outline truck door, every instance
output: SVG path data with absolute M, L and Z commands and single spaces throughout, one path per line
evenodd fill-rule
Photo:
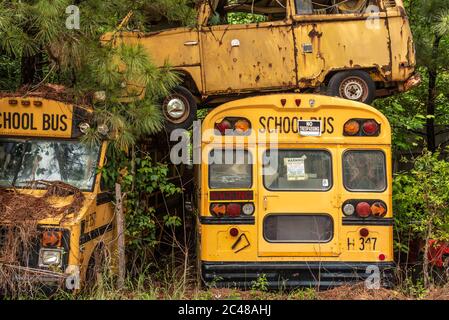
M 257 23 L 241 24 L 227 24 L 211 25 L 202 27 L 200 34 L 202 57 L 202 72 L 206 93 L 210 95 L 224 93 L 235 93 L 248 91 L 284 89 L 292 88 L 297 86 L 293 34 L 290 21 L 281 19 L 280 21 L 269 21 Z M 232 19 L 233 16 L 225 16 L 224 19 Z M 277 8 L 284 11 L 285 18 L 285 8 Z
M 307 10 L 300 10 L 300 4 L 308 0 L 296 0 L 296 6 L 293 11 L 293 26 L 297 49 L 298 77 L 300 87 L 312 87 L 320 85 L 328 74 L 335 71 L 355 69 L 378 70 L 386 78 L 391 77 L 390 37 L 388 30 L 388 22 L 385 12 L 380 12 L 378 7 L 370 6 L 358 13 L 344 13 L 326 10 L 318 10 L 319 5 L 315 5 Z
M 260 148 L 258 152 L 258 160 L 266 165 L 258 166 L 262 177 L 259 181 L 259 210 L 256 215 L 258 231 L 258 256 L 284 256 L 288 257 L 299 256 L 315 257 L 338 256 L 340 252 L 338 239 L 340 230 L 339 223 L 341 216 L 338 206 L 338 195 L 336 179 L 338 169 L 335 161 L 337 154 L 336 148 L 324 148 L 320 149 L 294 146 L 284 146 L 280 145 L 279 149 L 272 149 Z

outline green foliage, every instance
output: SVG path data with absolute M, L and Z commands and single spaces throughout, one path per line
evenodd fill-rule
M 230 12 L 227 17 L 229 24 L 248 24 L 262 22 L 267 21 L 266 16 L 257 14 L 246 13 L 238 12 Z
M 396 249 L 404 251 L 408 251 L 408 241 L 411 239 L 424 239 L 449 240 L 449 162 L 441 159 L 439 151 L 433 154 L 426 150 L 423 154 L 415 159 L 413 164 L 413 168 L 410 172 L 398 174 L 394 177 L 393 194 L 396 243 Z
M 181 189 L 177 187 L 168 181 L 169 170 L 167 164 L 156 163 L 148 156 L 144 154 L 129 158 L 124 152 L 119 152 L 111 147 L 108 158 L 111 160 L 106 167 L 102 169 L 102 176 L 106 185 L 113 190 L 113 185 L 117 180 L 121 183 L 122 191 L 126 196 L 124 202 L 126 210 L 126 231 L 128 248 L 131 250 L 148 250 L 159 243 L 155 233 L 158 229 L 156 213 L 149 200 L 156 192 L 161 192 L 163 196 L 170 196 L 181 192 Z M 181 222 L 179 218 L 166 213 L 162 218 L 166 226 L 175 227 L 180 226 Z
M 445 127 L 449 125 L 449 75 L 447 66 L 449 65 L 449 2 L 445 0 L 406 0 L 404 2 L 410 19 L 417 55 L 418 71 L 423 79 L 422 85 L 411 91 L 385 99 L 376 101 L 375 106 L 385 113 L 393 125 L 393 142 L 396 150 L 405 151 L 412 151 L 423 147 L 426 143 L 433 151 L 433 142 L 429 144 L 427 137 L 440 142 L 437 138 L 447 133 Z M 449 143 L 444 139 L 443 144 Z M 431 132 L 435 126 L 435 133 Z
M 267 278 L 265 274 L 261 274 L 257 279 L 258 280 L 253 281 L 252 284 L 251 290 L 256 291 L 260 291 L 264 292 L 268 291 L 268 282 Z

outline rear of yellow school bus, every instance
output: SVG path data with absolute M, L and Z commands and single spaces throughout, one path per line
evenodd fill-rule
M 202 125 L 201 164 L 197 173 L 200 241 L 199 254 L 203 281 L 219 286 L 249 287 L 260 278 L 266 280 L 270 288 L 307 286 L 323 288 L 362 281 L 375 286 L 387 286 L 391 284 L 393 267 L 393 230 L 391 156 L 391 130 L 387 119 L 376 109 L 360 103 L 318 95 L 282 94 L 256 97 L 228 103 L 215 109 L 207 116 Z
M 21 195 L 43 198 L 54 208 L 61 208 L 73 202 L 74 194 L 45 198 L 48 186 L 58 181 L 81 192 L 83 200 L 77 212 L 67 212 L 54 216 L 50 215 L 37 222 L 37 231 L 31 242 L 31 248 L 24 258 L 20 253 L 9 253 L 11 241 L 6 235 L 16 234 L 17 239 L 22 239 L 20 227 L 23 221 L 12 218 L 1 217 L 8 209 L 1 207 L 0 246 L 0 270 L 14 274 L 14 278 L 9 280 L 18 285 L 22 282 L 39 283 L 53 287 L 57 286 L 72 290 L 80 288 L 87 277 L 93 278 L 95 268 L 104 263 L 113 245 L 113 211 L 111 194 L 101 189 L 99 170 L 105 162 L 106 142 L 90 147 L 80 141 L 83 135 L 89 128 L 91 110 L 68 103 L 37 97 L 24 98 L 11 96 L 0 99 L 0 190 L 4 202 Z M 31 221 L 37 208 L 29 207 Z M 21 215 L 28 209 L 20 206 Z M 21 258 L 16 261 L 10 259 L 14 255 Z

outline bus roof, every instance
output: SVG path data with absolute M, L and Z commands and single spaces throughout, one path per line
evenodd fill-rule
M 210 137 L 222 134 L 216 130 L 218 125 L 225 121 L 226 125 L 234 123 L 240 119 L 245 119 L 250 122 L 251 132 L 248 137 L 256 138 L 276 133 L 279 142 L 288 143 L 303 143 L 358 144 L 391 145 L 391 129 L 388 119 L 378 110 L 362 103 L 328 96 L 308 94 L 293 94 L 281 94 L 265 95 L 237 100 L 221 105 L 210 112 L 203 122 L 202 129 L 204 143 L 224 143 L 219 139 Z M 304 135 L 299 124 L 299 120 L 304 121 L 309 120 L 320 121 L 321 136 L 310 136 Z M 354 119 L 360 126 L 360 134 L 350 136 L 344 132 L 345 125 Z M 366 135 L 363 130 L 365 123 L 374 120 L 379 126 L 379 132 L 373 135 Z

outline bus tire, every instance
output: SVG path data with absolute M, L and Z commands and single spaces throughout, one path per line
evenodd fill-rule
M 336 73 L 330 80 L 328 86 L 328 96 L 335 96 L 354 101 L 358 101 L 367 104 L 371 104 L 375 98 L 376 94 L 376 87 L 374 82 L 367 72 L 358 70 L 353 70 Z
M 176 129 L 183 129 L 188 130 L 192 125 L 196 117 L 197 107 L 197 103 L 194 97 L 190 91 L 184 87 L 180 86 L 176 86 L 173 90 L 169 96 L 165 98 L 162 104 L 162 111 L 165 121 L 165 128 L 168 133 Z

